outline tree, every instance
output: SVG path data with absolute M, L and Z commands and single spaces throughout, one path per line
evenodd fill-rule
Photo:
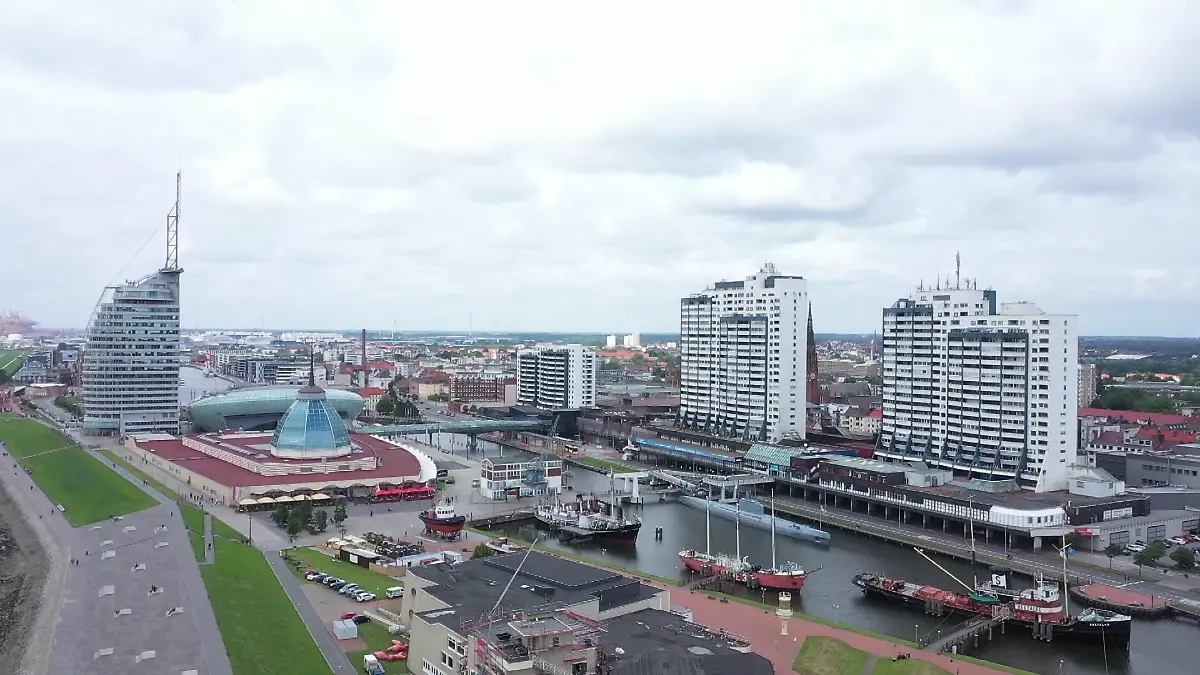
M 380 397 L 380 399 L 375 405 L 375 409 L 376 413 L 382 416 L 390 416 L 394 414 L 396 410 L 396 405 L 391 396 Z
M 295 517 L 295 512 L 293 512 L 293 516 L 287 521 L 286 532 L 289 538 L 289 542 L 294 544 L 299 533 L 303 531 L 305 527 L 305 522 Z
M 328 524 L 328 515 L 326 511 L 322 509 L 313 510 L 309 523 L 309 531 L 313 534 L 319 534 L 326 531 Z
M 1155 566 L 1158 560 L 1166 554 L 1166 547 L 1160 542 L 1151 542 L 1146 549 L 1135 555 L 1135 560 L 1139 567 L 1139 575 L 1143 566 Z
M 339 526 L 338 531 L 341 538 L 345 537 L 348 531 L 348 529 L 343 525 L 344 526 Z
M 1084 537 L 1076 532 L 1072 532 L 1065 535 L 1064 539 L 1066 547 L 1078 550 L 1083 542 Z
M 1112 570 L 1112 562 L 1114 558 L 1123 554 L 1124 550 L 1122 545 L 1113 543 L 1115 544 L 1109 544 L 1103 551 L 1104 555 L 1109 559 L 1109 569 Z
M 472 553 L 472 559 L 476 559 L 488 557 L 496 554 L 495 550 L 487 546 L 486 543 L 481 543 L 475 547 Z
M 273 511 L 271 515 L 271 519 L 278 528 L 285 529 L 289 520 L 290 512 L 287 506 L 282 505 L 278 505 Z
M 1194 553 L 1191 549 L 1181 546 L 1172 550 L 1169 556 L 1175 563 L 1176 568 L 1183 570 L 1190 570 L 1196 566 Z
M 348 517 L 346 510 L 345 505 L 340 503 L 336 505 L 332 518 L 332 521 L 336 524 L 340 526 Z

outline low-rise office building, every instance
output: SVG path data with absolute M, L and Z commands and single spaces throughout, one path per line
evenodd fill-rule
M 487 557 L 452 566 L 430 565 L 408 570 L 400 613 L 410 632 L 409 670 L 427 675 L 457 675 L 464 672 L 535 673 L 535 666 L 544 671 L 581 675 L 596 672 L 599 645 L 604 643 L 604 621 L 648 609 L 664 611 L 670 610 L 670 593 L 613 572 L 534 551 Z
M 526 453 L 516 453 L 515 455 L 502 459 L 485 458 L 481 463 L 479 493 L 485 499 L 502 500 L 512 497 L 534 497 L 560 493 L 563 488 L 563 462 L 554 455 L 539 456 Z

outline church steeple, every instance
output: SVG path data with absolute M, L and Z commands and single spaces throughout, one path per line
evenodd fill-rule
M 818 377 L 818 363 L 811 305 L 810 302 L 808 315 L 807 330 L 806 391 L 806 404 L 820 404 L 822 400 L 822 392 Z

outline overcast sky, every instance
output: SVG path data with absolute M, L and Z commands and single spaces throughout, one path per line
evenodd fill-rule
M 1043 1 L 653 2 L 489 2 L 3 0 L 0 17 L 0 309 L 17 309 L 49 326 L 84 326 L 103 286 L 161 267 L 176 170 L 183 169 L 181 243 L 186 327 L 305 327 L 499 330 L 676 331 L 680 296 L 753 273 L 765 262 L 808 279 L 818 332 L 877 330 L 882 307 L 954 268 L 955 251 L 962 252 L 963 273 L 999 290 L 1001 300 L 1032 300 L 1048 311 L 1078 314 L 1084 334 L 1200 335 L 1198 192 L 1200 181 L 1200 11 L 1188 0 Z

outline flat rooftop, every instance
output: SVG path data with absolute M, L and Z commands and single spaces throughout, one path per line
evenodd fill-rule
M 531 608 L 556 603 L 571 606 L 600 597 L 602 606 L 617 607 L 653 597 L 662 591 L 619 574 L 536 551 L 529 554 L 520 574 L 513 580 L 513 573 L 525 556 L 524 552 L 486 557 L 454 565 L 434 565 L 411 569 L 409 573 L 436 584 L 426 589 L 432 596 L 449 605 L 448 609 L 435 610 L 419 614 L 428 622 L 442 624 L 457 630 L 461 623 L 478 619 L 493 608 L 511 578 L 512 584 L 502 604 L 504 608 Z
M 365 481 L 365 485 L 393 479 L 417 476 L 421 473 L 420 463 L 416 456 L 404 448 L 364 434 L 351 433 L 350 437 L 353 445 L 361 451 L 339 459 L 355 460 L 374 455 L 379 461 L 379 469 L 324 473 L 299 473 L 270 476 L 260 474 L 210 456 L 185 446 L 181 438 L 146 440 L 137 440 L 138 447 L 148 450 L 167 461 L 228 487 L 249 487 L 287 483 L 301 484 L 348 480 Z M 240 447 L 251 458 L 258 454 L 268 454 L 261 447 L 271 443 L 272 434 L 243 434 L 218 436 L 223 443 Z M 298 465 L 313 464 L 314 460 L 276 458 L 272 456 L 265 460 L 273 463 Z M 205 438 L 216 435 L 204 434 L 191 437 L 221 448 Z
M 882 473 L 906 473 L 915 469 L 905 464 L 893 463 L 855 457 L 835 456 L 822 461 L 828 464 L 853 469 L 867 470 Z M 922 468 L 927 470 L 928 466 Z
M 774 670 L 770 661 L 763 656 L 745 651 L 746 647 L 723 637 L 719 632 L 687 621 L 673 613 L 656 610 L 642 610 L 603 622 L 606 633 L 599 640 L 611 675 L 774 675 Z M 615 653 L 619 647 L 623 654 Z
M 1128 494 L 1109 497 L 1092 497 L 1070 493 L 1066 490 L 1039 493 L 1032 490 L 1022 489 L 1010 492 L 993 492 L 971 489 L 960 484 L 948 484 L 935 487 L 909 486 L 915 492 L 973 502 L 977 504 L 1001 506 L 1017 509 L 1028 510 L 1064 507 L 1069 503 L 1076 506 L 1087 506 L 1099 504 L 1122 502 L 1137 496 Z

